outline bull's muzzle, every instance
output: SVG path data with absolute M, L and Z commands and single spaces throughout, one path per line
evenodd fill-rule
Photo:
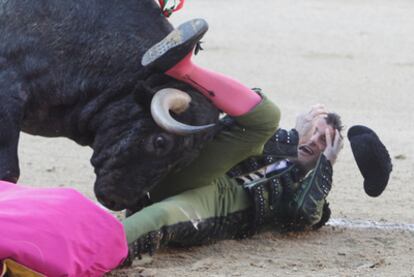
M 151 113 L 154 120 L 159 126 L 169 132 L 180 135 L 187 135 L 201 132 L 211 128 L 215 126 L 215 124 L 210 124 L 198 126 L 194 126 L 185 124 L 177 121 L 171 116 L 170 111 L 179 114 L 187 110 L 191 101 L 191 97 L 186 93 L 180 90 L 172 88 L 166 88 L 157 92 L 154 96 L 151 103 Z

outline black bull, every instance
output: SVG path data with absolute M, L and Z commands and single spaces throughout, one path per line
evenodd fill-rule
M 214 130 L 207 132 L 185 136 L 174 135 L 163 130 L 155 124 L 149 111 L 149 102 L 153 92 L 162 87 L 176 87 L 186 91 L 193 98 L 189 108 L 185 113 L 176 116 L 178 120 L 195 126 L 217 121 L 218 111 L 205 99 L 190 87 L 171 79 L 152 75 L 140 65 L 141 56 L 151 46 L 169 33 L 172 27 L 162 15 L 154 0 L 12 0 L 0 1 L 0 179 L 16 182 L 19 176 L 19 168 L 17 150 L 20 130 L 30 134 L 52 137 L 65 136 L 80 144 L 92 147 L 94 151 L 91 161 L 96 173 L 95 192 L 99 201 L 109 208 L 116 210 L 127 208 L 133 209 L 140 205 L 141 198 L 170 171 L 184 166 L 195 157 L 202 146 L 211 136 Z

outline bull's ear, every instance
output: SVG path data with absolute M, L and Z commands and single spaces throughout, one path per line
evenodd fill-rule
M 166 87 L 168 83 L 174 82 L 174 79 L 164 74 L 157 73 L 159 74 L 153 74 L 148 76 L 145 80 L 141 80 L 135 85 L 133 93 L 135 102 L 136 102 L 144 109 L 150 111 L 150 107 L 153 96 L 160 88 Z
M 142 108 L 147 111 L 151 110 L 150 109 L 151 100 L 153 96 L 154 93 L 146 89 L 143 81 L 140 81 L 135 85 L 133 93 L 134 101 Z

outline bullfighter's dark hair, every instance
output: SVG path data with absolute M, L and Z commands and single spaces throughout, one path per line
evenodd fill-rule
M 326 123 L 334 128 L 334 129 L 339 131 L 339 133 L 341 133 L 344 127 L 342 123 L 341 117 L 336 113 L 330 112 L 332 113 L 328 113 L 326 118 Z

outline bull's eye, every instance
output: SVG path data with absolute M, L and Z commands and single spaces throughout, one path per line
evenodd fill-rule
M 148 138 L 144 141 L 143 148 L 148 154 L 157 156 L 158 157 L 164 156 L 168 154 L 172 150 L 173 150 L 174 145 L 174 141 L 171 135 L 162 133 L 162 134 L 158 133 L 156 134 L 150 134 Z
M 162 136 L 157 136 L 154 141 L 154 145 L 156 149 L 159 148 L 157 149 L 161 148 L 161 149 L 166 147 L 166 143 L 167 143 L 165 138 Z

